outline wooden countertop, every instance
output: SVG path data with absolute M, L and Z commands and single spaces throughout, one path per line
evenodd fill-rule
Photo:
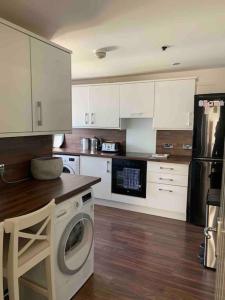
M 151 157 L 151 154 L 145 153 L 139 153 L 129 152 L 123 155 L 114 154 L 110 153 L 104 153 L 100 152 L 92 153 L 89 151 L 84 151 L 74 150 L 70 148 L 54 148 L 53 151 L 54 154 L 59 154 L 63 155 L 63 154 L 67 155 L 82 156 L 91 156 L 96 157 L 111 158 L 124 159 L 139 160 L 152 161 L 169 163 L 188 164 L 189 164 L 191 160 L 191 156 L 170 156 L 166 159 L 154 158 Z
M 62 174 L 60 178 L 53 180 L 41 181 L 33 179 L 26 181 L 22 183 L 14 184 L 8 184 L 2 187 L 0 191 L 0 222 L 4 221 L 4 219 L 14 217 L 28 213 L 32 212 L 42 207 L 47 204 L 54 198 L 57 204 L 63 201 L 84 191 L 89 188 L 93 185 L 101 181 L 101 179 L 96 177 L 82 176 L 66 174 Z

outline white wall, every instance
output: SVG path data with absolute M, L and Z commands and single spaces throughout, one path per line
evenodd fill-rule
M 153 153 L 155 152 L 156 146 L 156 132 L 157 131 L 153 130 L 152 123 L 152 119 L 127 119 L 126 122 L 127 135 L 126 142 L 126 151 L 129 152 Z

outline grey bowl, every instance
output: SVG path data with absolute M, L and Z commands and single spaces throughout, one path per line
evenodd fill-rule
M 31 171 L 32 175 L 35 179 L 42 180 L 49 180 L 59 178 L 63 171 L 63 162 L 61 158 L 59 157 L 39 157 L 41 158 L 36 158 L 31 160 Z

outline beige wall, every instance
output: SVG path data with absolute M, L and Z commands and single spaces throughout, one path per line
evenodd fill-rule
M 137 75 L 122 76 L 116 77 L 103 78 L 93 79 L 94 78 L 79 80 L 73 80 L 73 84 L 82 84 L 97 83 L 116 82 L 120 82 L 138 80 L 147 80 L 172 78 L 187 77 L 197 77 L 197 89 L 196 94 L 205 93 L 212 93 L 225 92 L 225 68 L 215 68 L 213 69 L 208 69 L 194 70 L 174 72 L 160 73 L 152 73 Z

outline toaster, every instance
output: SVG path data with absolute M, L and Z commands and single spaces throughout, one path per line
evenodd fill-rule
M 103 142 L 102 144 L 101 151 L 103 152 L 118 153 L 120 150 L 120 143 L 116 142 L 106 141 L 108 142 Z

